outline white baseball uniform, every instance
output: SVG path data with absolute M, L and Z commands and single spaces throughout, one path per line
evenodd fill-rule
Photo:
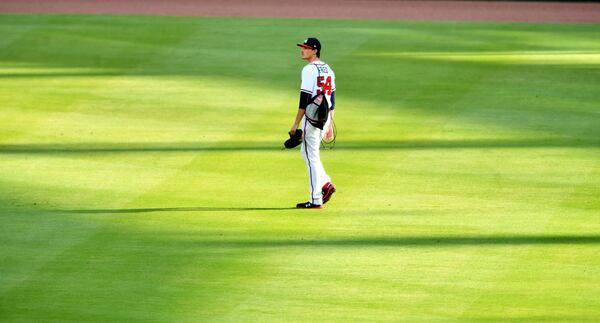
M 301 153 L 306 163 L 309 178 L 310 202 L 317 205 L 322 205 L 322 186 L 331 181 L 322 164 L 319 151 L 321 140 L 326 132 L 308 123 L 305 116 L 302 120 L 302 127 L 304 135 L 304 139 L 301 148 Z M 302 71 L 302 76 L 301 91 L 310 94 L 312 98 L 323 91 L 330 107 L 333 107 L 331 99 L 331 95 L 335 90 L 335 75 L 332 69 L 324 62 L 319 60 L 310 63 L 305 66 Z M 324 128 L 327 129 L 331 120 L 330 114 Z

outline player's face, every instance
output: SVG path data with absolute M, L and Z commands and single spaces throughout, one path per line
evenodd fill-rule
M 302 59 L 307 60 L 316 57 L 316 53 L 317 51 L 313 49 L 303 48 L 301 48 L 301 53 Z

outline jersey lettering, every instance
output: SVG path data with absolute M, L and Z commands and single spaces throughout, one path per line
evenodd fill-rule
M 302 70 L 301 77 L 302 82 L 300 88 L 301 92 L 308 93 L 313 97 L 321 93 L 324 93 L 330 106 L 332 105 L 331 98 L 336 89 L 336 78 L 334 72 L 330 66 L 321 61 L 317 61 L 306 65 Z
M 320 76 L 318 77 L 317 78 L 317 87 L 321 89 L 317 89 L 317 94 L 323 92 L 327 95 L 331 95 L 332 89 L 332 85 L 331 76 L 327 76 L 326 80 L 324 76 Z
M 328 71 L 327 66 L 322 65 L 324 66 L 315 65 L 320 73 L 328 73 Z

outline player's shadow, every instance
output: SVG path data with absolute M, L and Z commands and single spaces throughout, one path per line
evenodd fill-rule
M 104 209 L 69 209 L 51 210 L 52 212 L 63 213 L 92 214 L 116 214 L 139 213 L 166 212 L 222 212 L 245 211 L 274 211 L 295 209 L 295 207 L 217 207 L 171 207 L 169 208 L 126 208 Z

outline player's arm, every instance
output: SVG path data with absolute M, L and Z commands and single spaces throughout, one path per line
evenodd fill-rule
M 330 117 L 332 121 L 334 120 L 335 108 L 335 96 L 336 92 L 334 90 L 331 95 L 331 98 Z M 329 123 L 329 128 L 332 128 L 333 121 Z
M 302 119 L 305 113 L 305 110 L 308 104 L 310 103 L 314 86 L 314 82 L 316 79 L 316 77 L 314 65 L 308 65 L 303 68 L 301 75 L 300 98 L 298 108 L 294 123 L 290 131 L 293 135 L 299 126 Z
M 330 121 L 328 126 L 325 130 L 325 138 L 328 140 L 332 138 L 333 136 L 333 125 L 335 110 L 334 111 L 335 105 L 335 91 L 333 91 L 331 95 L 331 105 L 329 115 L 330 113 Z
M 336 95 L 335 89 L 331 94 L 331 99 L 330 97 L 331 105 L 330 109 L 331 111 L 329 112 L 333 114 L 333 111 L 335 107 L 335 93 Z
M 290 133 L 294 134 L 297 129 L 298 128 L 303 117 L 305 113 L 306 106 L 310 103 L 311 95 L 311 94 L 304 90 L 301 90 L 300 94 L 299 105 L 295 119 L 292 127 L 290 131 Z

